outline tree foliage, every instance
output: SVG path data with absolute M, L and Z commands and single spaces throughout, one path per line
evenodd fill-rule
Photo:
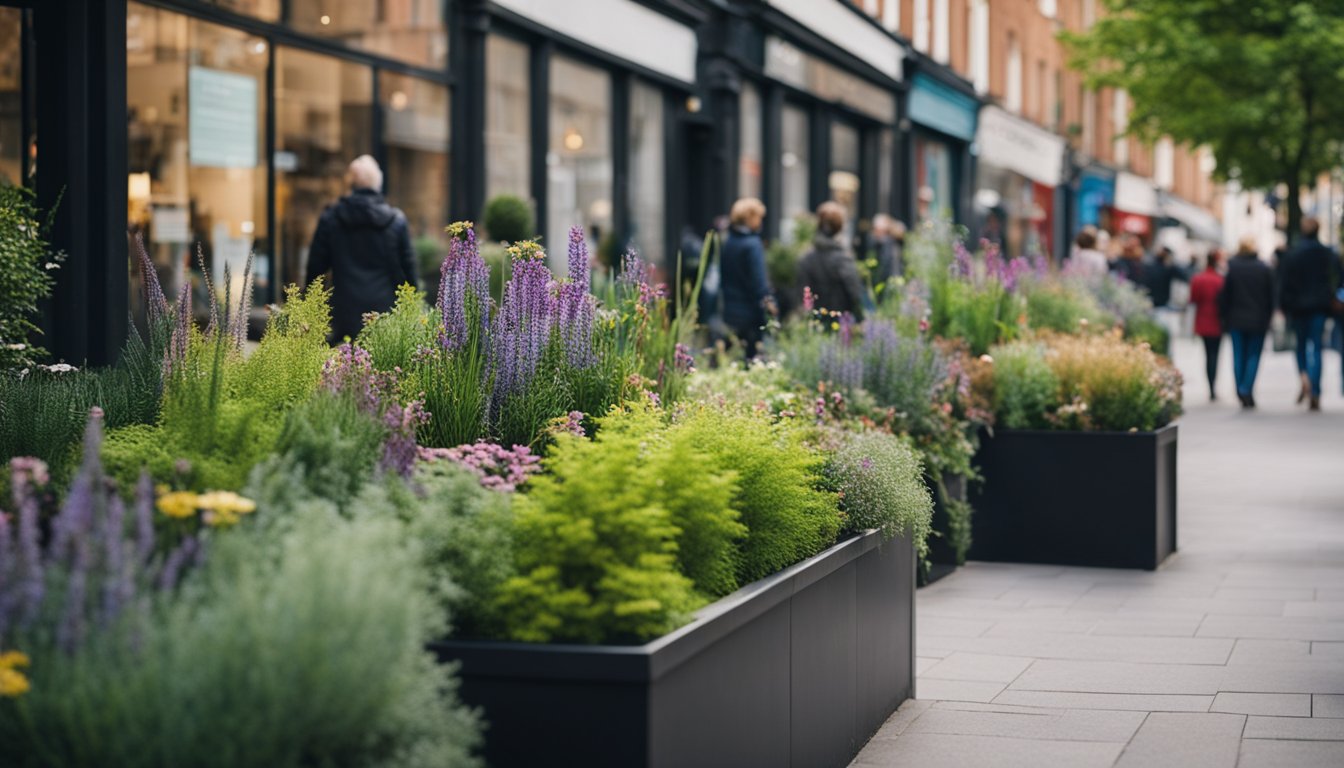
M 1107 12 L 1088 32 L 1062 35 L 1071 52 L 1071 65 L 1085 73 L 1088 86 L 1125 88 L 1134 102 L 1129 131 L 1147 141 L 1166 134 L 1179 143 L 1210 147 L 1216 159 L 1215 177 L 1237 181 L 1245 188 L 1273 187 L 1280 183 L 1288 185 L 1289 231 L 1294 232 L 1300 216 L 1298 193 L 1302 185 L 1336 166 L 1338 146 L 1344 131 L 1344 0 L 1104 0 Z

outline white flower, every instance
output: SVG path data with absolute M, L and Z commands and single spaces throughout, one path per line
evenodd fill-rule
M 64 363 L 58 363 L 51 365 L 46 365 L 38 366 L 42 369 L 52 373 L 68 373 L 78 371 L 77 367 Z
M 12 343 L 6 345 L 6 349 L 13 351 L 21 351 L 27 348 L 25 343 Z
M 992 357 L 988 354 L 982 354 L 979 358 L 979 360 L 985 363 L 990 364 L 994 362 Z
M 58 269 L 60 265 L 56 262 L 48 262 L 43 266 L 47 271 Z

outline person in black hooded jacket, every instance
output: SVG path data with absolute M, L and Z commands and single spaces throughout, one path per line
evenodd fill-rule
M 364 154 L 350 163 L 347 179 L 351 192 L 324 210 L 319 220 L 308 256 L 305 286 L 326 273 L 331 272 L 333 339 L 353 338 L 361 332 L 366 312 L 387 312 L 395 302 L 397 288 L 405 282 L 417 286 L 415 259 L 407 219 L 400 210 L 386 202 L 381 193 L 383 174 L 375 159 Z

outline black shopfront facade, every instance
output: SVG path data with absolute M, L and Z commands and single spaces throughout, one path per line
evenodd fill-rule
M 430 265 L 444 252 L 443 226 L 454 219 L 479 219 L 488 200 L 503 193 L 523 197 L 535 212 L 537 234 L 555 251 L 570 226 L 580 226 L 604 261 L 633 246 L 655 264 L 672 264 L 683 232 L 705 232 L 740 195 L 760 196 L 770 209 L 767 235 L 789 238 L 792 217 L 833 198 L 848 205 L 857 231 L 876 213 L 912 211 L 907 172 L 910 136 L 900 123 L 904 45 L 848 3 L 783 0 L 313 0 L 0 0 L 0 69 L 12 73 L 0 94 L 0 175 L 33 187 L 43 208 L 56 210 L 52 239 L 68 255 L 45 321 L 46 345 L 61 360 L 99 364 L 115 358 L 139 303 L 139 272 L 130 258 L 135 237 L 142 238 L 167 292 L 189 284 L 204 299 L 198 250 L 216 282 L 255 253 L 257 305 L 283 300 L 283 286 L 302 279 L 312 230 L 323 207 L 341 194 L 345 167 L 357 154 L 372 154 L 384 168 L 386 197 L 408 213 L 418 254 Z

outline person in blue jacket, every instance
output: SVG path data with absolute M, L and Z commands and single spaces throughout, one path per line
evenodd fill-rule
M 757 356 L 768 316 L 777 313 L 766 274 L 765 251 L 760 232 L 766 211 L 764 204 L 757 198 L 741 198 L 734 203 L 730 212 L 731 225 L 720 255 L 722 319 L 743 346 L 745 355 L 748 360 Z

